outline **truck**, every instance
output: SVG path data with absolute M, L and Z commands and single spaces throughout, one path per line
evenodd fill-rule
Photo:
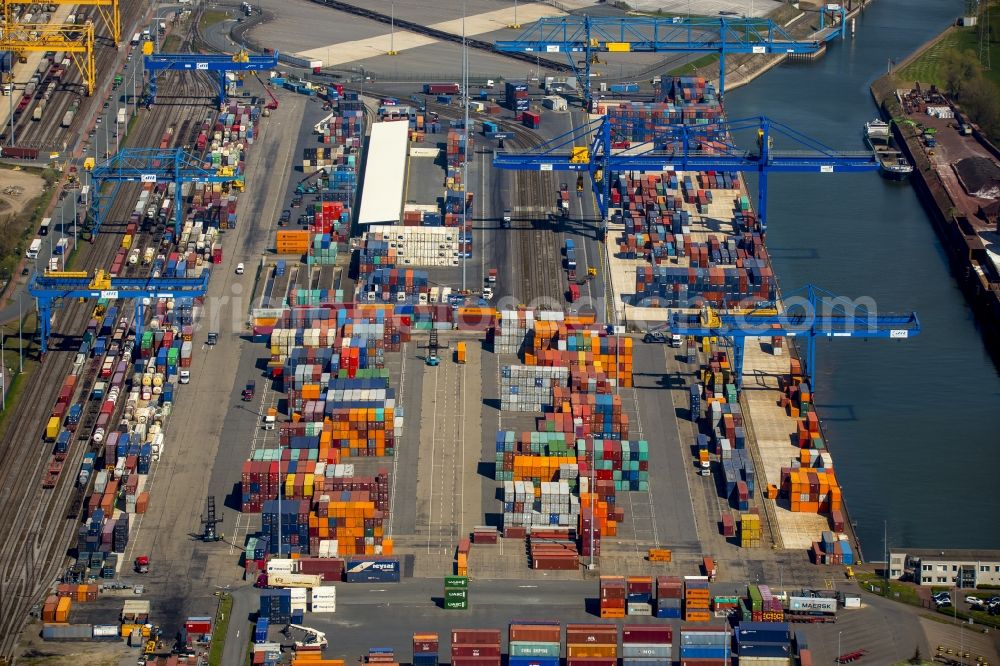
M 570 239 L 565 240 L 565 247 L 564 251 L 565 255 L 566 268 L 575 272 L 577 265 L 575 249 L 573 241 Z
M 504 228 L 510 228 L 512 223 L 512 213 L 511 209 L 505 209 L 502 216 L 501 227 Z
M 265 587 L 313 588 L 322 586 L 323 575 L 318 574 L 309 574 L 278 572 L 273 572 L 265 575 Z
M 567 183 L 561 183 L 558 197 L 558 205 L 562 216 L 566 218 L 569 214 L 569 192 Z
M 247 382 L 241 396 L 242 400 L 248 402 L 253 400 L 255 393 L 255 382 L 251 380 Z
M 424 85 L 424 93 L 436 95 L 441 94 L 459 94 L 461 90 L 459 83 L 428 83 Z
M 714 582 L 717 574 L 716 566 L 712 557 L 704 556 L 702 563 L 702 568 L 705 576 L 707 576 L 710 582 Z
M 25 257 L 31 259 L 37 259 L 41 246 L 42 242 L 40 238 L 33 239 L 25 253 Z
M 58 256 L 58 255 L 62 255 L 66 252 L 69 243 L 69 239 L 65 237 L 59 239 L 54 248 L 53 253 Z
M 268 409 L 264 417 L 263 426 L 264 430 L 275 430 L 276 426 L 276 420 L 277 412 L 276 408 L 268 408 Z

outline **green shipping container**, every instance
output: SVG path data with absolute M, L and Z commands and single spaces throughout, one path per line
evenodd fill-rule
M 460 576 L 445 576 L 445 588 L 468 588 L 468 577 Z
M 763 602 L 762 601 L 762 596 L 757 585 L 750 585 L 748 588 L 748 593 L 751 611 L 762 611 Z
M 509 648 L 510 657 L 560 657 L 560 653 L 561 647 L 560 643 L 528 642 L 529 641 L 516 641 L 510 643 Z
M 446 588 L 444 594 L 444 598 L 446 602 L 451 601 L 468 601 L 468 590 L 463 588 Z
M 445 600 L 444 605 L 444 609 L 468 609 L 468 601 L 463 601 L 459 600 L 451 601 Z

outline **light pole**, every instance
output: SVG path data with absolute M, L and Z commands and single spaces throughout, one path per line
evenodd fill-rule
M 8 91 L 9 105 L 10 131 L 10 145 L 16 145 L 14 122 L 13 103 L 13 97 L 15 86 L 13 79 L 11 79 L 9 93 Z
M 463 0 L 463 15 L 462 30 L 463 52 L 463 83 L 464 105 L 464 131 L 466 136 L 463 159 L 462 194 L 461 208 L 463 221 L 460 246 L 462 254 L 462 290 L 466 291 L 466 268 L 468 251 L 465 240 L 466 229 L 468 229 L 467 210 L 468 180 L 468 150 L 471 137 L 469 126 L 469 87 L 468 57 L 465 28 L 466 2 Z
M 842 655 L 841 648 L 841 641 L 842 631 L 838 631 L 838 638 L 837 659 L 837 660 L 839 664 L 839 660 L 841 653 Z
M 18 315 L 19 335 L 19 374 L 23 373 L 23 345 L 22 322 L 22 305 L 21 296 L 19 295 L 18 299 L 19 317 Z

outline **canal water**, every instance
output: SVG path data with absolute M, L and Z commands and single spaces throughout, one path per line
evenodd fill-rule
M 882 560 L 884 523 L 889 547 L 1000 548 L 1000 493 L 996 489 L 1000 472 L 1000 380 L 970 310 L 950 274 L 947 261 L 928 217 L 911 186 L 891 183 L 871 174 L 777 174 L 769 179 L 768 246 L 784 294 L 810 283 L 847 297 L 872 296 L 882 312 L 916 310 L 923 326 L 922 334 L 907 341 L 835 339 L 818 345 L 816 399 L 845 498 L 867 559 Z M 766 115 L 839 150 L 861 150 L 863 125 L 877 114 L 868 86 L 885 72 L 890 59 L 899 61 L 946 27 L 963 10 L 964 0 L 877 0 L 857 18 L 855 37 L 834 44 L 819 61 L 784 65 L 726 96 L 729 118 Z M 792 148 L 778 139 L 775 148 Z

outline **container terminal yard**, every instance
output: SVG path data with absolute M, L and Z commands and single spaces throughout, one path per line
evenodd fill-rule
M 428 75 L 426 62 L 462 56 L 462 23 L 452 10 L 405 3 L 306 3 L 198 7 L 12 5 L 3 35 L 25 35 L 40 11 L 56 25 L 63 54 L 9 38 L 13 116 L 5 115 L 4 157 L 21 168 L 56 162 L 64 190 L 87 212 L 59 228 L 72 257 L 47 264 L 32 242 L 25 285 L 44 323 L 34 343 L 36 374 L 4 416 L 0 581 L 0 657 L 7 663 L 57 663 L 240 664 L 449 663 L 457 665 L 601 665 L 897 663 L 919 652 L 941 663 L 996 664 L 995 635 L 934 620 L 932 611 L 872 594 L 883 580 L 860 586 L 882 544 L 860 543 L 817 405 L 816 337 L 865 338 L 873 345 L 906 346 L 923 331 L 918 312 L 868 309 L 814 286 L 782 291 L 766 248 L 769 182 L 790 173 L 878 176 L 871 151 L 828 146 L 781 122 L 781 108 L 744 121 L 726 118 L 723 80 L 656 69 L 662 52 L 702 51 L 715 33 L 746 58 L 812 57 L 839 46 L 859 8 L 830 6 L 806 16 L 795 33 L 733 1 L 668 18 L 643 18 L 605 8 L 474 2 L 468 4 L 469 77 Z M 636 82 L 593 83 L 557 57 L 580 47 L 594 67 L 649 72 Z M 372 75 L 388 50 L 413 73 L 391 80 Z M 947 602 L 964 610 L 971 604 L 957 587 Z M 250 50 L 235 46 L 223 30 L 241 31 Z M 93 51 L 92 86 L 86 66 L 71 68 Z M 957 560 L 1000 561 L 993 552 Z

